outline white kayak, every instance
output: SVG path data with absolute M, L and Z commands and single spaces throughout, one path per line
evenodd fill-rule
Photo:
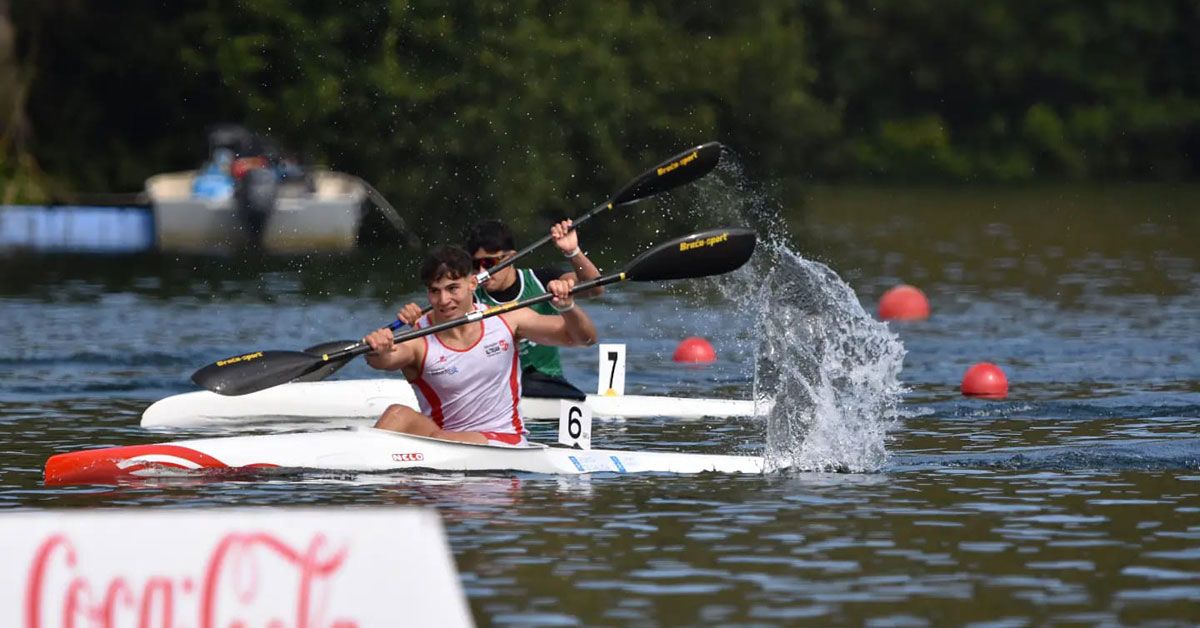
M 242 396 L 224 396 L 208 391 L 199 391 L 170 396 L 155 402 L 144 411 L 141 421 L 143 427 L 185 428 L 219 425 L 227 426 L 285 419 L 340 425 L 361 424 L 376 420 L 388 405 L 399 404 L 417 408 L 417 401 L 410 384 L 401 379 L 369 379 L 289 383 Z M 586 402 L 595 417 L 615 418 L 668 417 L 687 419 L 710 417 L 718 418 L 761 414 L 750 400 L 715 399 L 630 395 L 610 396 L 589 394 Z M 560 411 L 559 399 L 524 398 L 521 402 L 522 415 L 528 420 L 558 419 Z
M 157 444 L 116 447 L 78 451 L 52 456 L 45 465 L 44 478 L 47 484 L 105 484 L 124 479 L 203 476 L 205 472 L 275 468 L 339 471 L 390 471 L 412 469 L 429 469 L 441 471 L 502 471 L 574 475 L 598 472 L 627 473 L 653 472 L 686 474 L 708 472 L 737 473 L 763 473 L 769 468 L 762 457 L 666 452 L 573 449 L 532 443 L 522 446 L 478 445 L 402 434 L 366 426 L 341 430 L 196 439 Z

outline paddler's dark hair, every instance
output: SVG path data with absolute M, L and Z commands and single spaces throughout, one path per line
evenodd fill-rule
M 427 255 L 420 269 L 420 278 L 427 287 L 444 278 L 457 279 L 472 275 L 473 265 L 472 257 L 462 249 L 456 246 L 446 245 L 431 250 Z
M 473 255 L 480 250 L 491 252 L 511 251 L 516 249 L 513 236 L 508 226 L 500 220 L 487 220 L 475 224 L 468 232 L 466 240 L 466 249 L 469 254 Z

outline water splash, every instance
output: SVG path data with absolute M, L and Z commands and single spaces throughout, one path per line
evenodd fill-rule
M 769 405 L 765 455 L 772 466 L 803 470 L 876 471 L 887 462 L 886 437 L 897 416 L 897 408 L 904 389 L 899 380 L 905 349 L 897 336 L 867 314 L 851 288 L 827 265 L 806 259 L 793 250 L 786 223 L 768 195 L 750 185 L 735 159 L 724 159 L 720 169 L 703 190 L 709 221 L 723 219 L 731 224 L 746 223 L 759 233 L 759 246 L 749 264 L 739 271 L 712 281 L 720 292 L 739 306 L 749 322 L 755 349 L 754 397 L 762 409 Z
M 803 469 L 864 471 L 879 469 L 886 461 L 886 431 L 893 424 L 902 389 L 898 379 L 905 350 L 896 336 L 866 314 L 850 287 L 828 266 L 805 259 L 787 248 L 768 241 L 756 262 L 760 278 L 756 318 L 758 326 L 754 399 L 773 404 L 767 423 L 767 456 L 772 464 Z

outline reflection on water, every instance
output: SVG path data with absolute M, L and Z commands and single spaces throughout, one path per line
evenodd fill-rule
M 1196 189 L 1131 186 L 1089 190 L 813 190 L 808 205 L 785 206 L 795 249 L 830 266 L 854 288 L 868 313 L 883 290 L 900 280 L 917 284 L 930 296 L 934 318 L 922 324 L 888 324 L 907 350 L 899 380 L 908 389 L 885 443 L 890 460 L 876 473 L 798 473 L 763 476 L 634 476 L 554 477 L 500 474 L 313 474 L 204 482 L 160 482 L 111 487 L 42 487 L 39 471 L 48 454 L 90 446 L 144 443 L 202 433 L 151 434 L 137 427 L 138 414 L 155 398 L 191 389 L 186 377 L 200 364 L 245 348 L 293 348 L 362 332 L 391 318 L 395 305 L 413 296 L 409 269 L 383 251 L 345 258 L 280 260 L 5 259 L 0 269 L 0 508 L 169 507 L 272 505 L 415 504 L 436 507 L 443 516 L 476 618 L 482 624 L 962 624 L 970 622 L 1120 624 L 1200 622 L 1200 292 Z M 628 393 L 746 397 L 753 393 L 754 352 L 764 330 L 743 314 L 754 304 L 724 300 L 714 285 L 691 290 L 621 285 L 590 306 L 605 340 L 629 344 Z M 689 422 L 649 419 L 596 423 L 596 446 L 733 453 L 762 452 L 766 426 L 748 418 Z M 961 398 L 956 385 L 968 364 L 987 359 L 1006 368 L 1012 389 L 1008 400 L 989 402 Z M 709 368 L 681 367 L 669 359 L 677 339 L 694 333 L 712 338 L 721 359 Z M 594 377 L 594 351 L 567 351 L 563 357 L 568 375 L 588 388 Z M 656 235 L 596 242 L 610 268 Z M 678 211 L 671 221 L 705 227 L 721 222 Z M 359 362 L 338 374 L 346 378 L 371 375 Z M 552 441 L 553 426 L 534 425 L 536 438 Z
M 425 505 L 440 510 L 475 613 L 487 623 L 529 624 L 582 618 L 588 623 L 656 622 L 678 624 L 757 621 L 788 624 L 807 618 L 840 623 L 887 622 L 903 615 L 918 623 L 959 623 L 1009 618 L 1023 622 L 1135 623 L 1158 619 L 1193 620 L 1200 589 L 1200 505 L 1200 475 L 1195 438 L 1168 454 L 1159 445 L 1171 428 L 1162 424 L 1151 438 L 1138 440 L 1135 433 L 1117 435 L 1123 445 L 1079 445 L 1097 426 L 1068 430 L 1045 444 L 1024 446 L 1022 454 L 974 445 L 971 452 L 961 452 L 974 433 L 1003 435 L 1010 445 L 1023 430 L 1002 419 L 973 425 L 941 425 L 931 418 L 905 424 L 894 445 L 899 453 L 882 473 L 745 476 L 630 476 L 556 477 L 497 474 L 321 474 L 246 482 L 168 482 L 110 488 L 75 487 L 49 490 L 27 480 L 36 468 L 6 467 L 1 478 L 5 503 L 41 507 L 147 506 L 186 507 L 256 504 Z M 659 432 L 658 420 L 625 421 L 621 446 Z M 127 433 L 113 440 L 136 441 L 127 418 L 94 417 L 95 438 L 109 429 Z M 79 429 L 63 425 L 43 437 L 50 448 L 78 447 Z M 698 426 L 685 436 L 713 447 L 730 435 L 708 435 Z M 1155 466 L 1130 465 L 1131 451 L 1160 460 Z M 1093 451 L 1073 463 L 1059 454 Z M 1174 426 L 1195 433 L 1200 419 Z M 1053 427 L 1054 419 L 1039 419 L 1029 427 Z M 95 408 L 113 416 L 129 408 Z

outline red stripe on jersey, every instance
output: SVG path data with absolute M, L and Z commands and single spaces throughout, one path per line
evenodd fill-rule
M 417 370 L 418 378 L 424 373 L 424 370 L 426 359 L 429 353 L 428 336 L 422 336 L 423 348 L 422 354 L 419 366 Z M 419 326 L 419 320 L 417 324 Z
M 524 434 L 523 426 L 519 410 L 519 402 L 521 393 L 520 386 L 520 376 L 519 349 L 518 342 L 511 328 L 502 315 L 498 317 L 505 326 L 508 331 L 513 344 L 512 349 L 513 354 L 509 380 L 509 386 L 511 394 L 512 404 L 512 424 L 514 429 L 517 434 Z
M 435 392 L 422 378 L 429 350 L 428 335 L 421 338 L 423 345 L 423 350 L 419 366 L 417 370 L 418 375 L 416 380 L 409 382 L 418 388 L 419 391 L 431 407 L 431 416 L 440 430 L 443 424 L 443 413 L 440 399 Z M 414 329 L 419 328 L 424 317 L 412 325 Z
M 444 417 L 443 415 L 442 402 L 432 387 L 422 378 L 420 376 L 412 383 L 417 386 L 422 395 L 430 405 L 431 411 L 431 417 L 434 421 L 439 429 L 443 428 Z

